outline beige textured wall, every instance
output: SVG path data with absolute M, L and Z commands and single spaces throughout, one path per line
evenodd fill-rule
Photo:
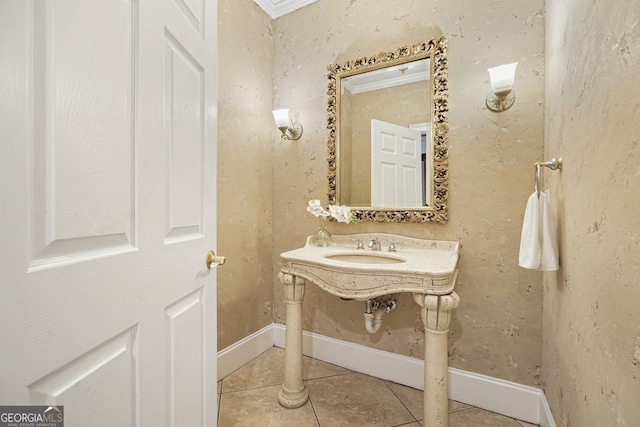
M 306 201 L 312 196 L 326 201 L 326 103 L 326 65 L 420 41 L 444 33 L 449 37 L 450 127 L 450 222 L 446 225 L 424 224 L 330 224 L 332 233 L 383 231 L 418 237 L 461 241 L 462 245 L 458 291 L 462 299 L 450 332 L 450 364 L 455 367 L 527 384 L 537 384 L 541 359 L 542 278 L 540 273 L 518 268 L 518 248 L 524 207 L 533 187 L 533 163 L 542 158 L 543 124 L 544 23 L 543 0 L 496 1 L 378 0 L 321 0 L 275 21 L 274 97 L 276 105 L 285 105 L 297 112 L 306 132 L 298 142 L 274 143 L 273 200 L 274 245 L 273 260 L 274 321 L 285 323 L 282 287 L 276 276 L 280 253 L 303 245 L 306 237 L 317 230 L 317 220 L 305 212 Z M 409 356 L 423 358 L 423 330 L 418 307 L 407 294 L 399 298 L 398 310 L 385 317 L 382 330 L 374 335 L 366 334 L 363 322 L 364 302 L 340 301 L 309 284 L 304 301 L 304 330 Z M 489 112 L 483 104 L 489 87 L 487 67 L 519 60 L 516 85 L 517 101 L 513 108 L 501 114 Z
M 640 3 L 636 0 L 593 2 L 587 7 L 579 0 L 547 0 L 546 62 L 546 115 L 545 157 L 562 156 L 565 166 L 561 173 L 548 173 L 547 180 L 559 216 L 562 266 L 558 273 L 544 275 L 543 366 L 544 388 L 558 426 L 640 426 L 640 182 Z
M 274 274 L 272 264 L 272 142 L 275 134 L 272 116 L 273 40 L 273 21 L 251 0 L 218 0 L 219 23 L 218 115 L 219 121 L 218 130 L 218 253 L 227 257 L 227 263 L 218 270 L 218 349 L 221 350 L 272 322 L 272 283 Z

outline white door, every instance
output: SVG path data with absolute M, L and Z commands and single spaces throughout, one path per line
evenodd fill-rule
M 421 153 L 421 132 L 416 130 L 377 120 L 371 120 L 371 146 L 372 150 L 371 161 L 371 201 L 373 207 L 403 207 L 422 206 L 423 181 L 424 182 Z
M 205 266 L 206 253 L 216 245 L 216 1 L 188 0 L 3 0 L 0 4 L 0 222 L 1 247 L 0 350 L 0 405 L 63 405 L 66 426 L 216 426 L 216 274 Z

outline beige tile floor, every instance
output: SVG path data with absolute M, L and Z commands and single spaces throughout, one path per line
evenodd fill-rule
M 303 362 L 303 375 L 309 391 L 309 400 L 302 408 L 286 409 L 278 404 L 277 397 L 283 375 L 284 349 L 273 347 L 249 363 L 218 382 L 219 427 L 247 426 L 256 427 L 304 427 L 308 426 L 333 427 L 345 426 L 354 427 L 381 427 L 402 426 L 413 427 L 422 425 L 422 391 L 352 371 L 305 356 Z M 450 400 L 450 427 L 532 427 L 534 425 Z

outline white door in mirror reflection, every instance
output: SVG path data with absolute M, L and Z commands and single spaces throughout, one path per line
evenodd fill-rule
M 373 207 L 406 207 L 425 206 L 423 189 L 424 175 L 420 131 L 374 119 L 371 123 L 371 201 Z

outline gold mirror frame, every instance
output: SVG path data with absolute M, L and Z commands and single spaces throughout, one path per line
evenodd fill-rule
M 432 165 L 433 183 L 430 195 L 432 204 L 424 207 L 394 208 L 350 207 L 358 221 L 386 222 L 446 223 L 448 219 L 447 209 L 448 185 L 448 90 L 447 63 L 447 40 L 444 35 L 426 42 L 422 42 L 411 46 L 404 46 L 390 52 L 383 52 L 371 57 L 365 57 L 340 64 L 328 65 L 328 102 L 327 107 L 328 117 L 327 126 L 329 130 L 328 147 L 328 204 L 336 204 L 338 189 L 337 174 L 339 158 L 338 154 L 339 136 L 339 91 L 341 78 L 424 58 L 430 58 L 431 128 Z

